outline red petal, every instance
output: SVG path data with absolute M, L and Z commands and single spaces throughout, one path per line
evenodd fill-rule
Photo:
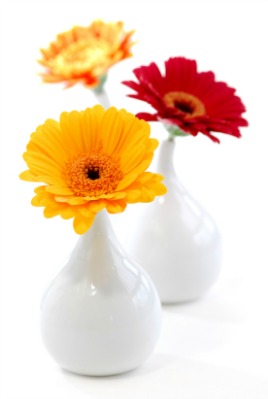
M 139 112 L 141 113 L 137 113 L 136 116 L 137 117 L 140 119 L 142 119 L 146 121 L 158 121 L 157 114 L 152 114 L 144 112 Z

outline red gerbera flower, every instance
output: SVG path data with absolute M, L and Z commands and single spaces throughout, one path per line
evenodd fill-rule
M 225 82 L 216 82 L 213 71 L 203 72 L 198 72 L 196 61 L 181 57 L 169 58 L 165 63 L 165 75 L 163 76 L 155 63 L 137 68 L 133 71 L 139 82 L 125 81 L 122 83 L 136 91 L 136 94 L 130 94 L 129 97 L 136 98 L 150 104 L 157 112 L 153 114 L 144 112 L 138 113 L 138 117 L 147 121 L 161 121 L 165 124 L 172 135 L 178 135 L 190 133 L 195 136 L 200 132 L 211 138 L 215 142 L 219 142 L 219 139 L 211 134 L 211 132 L 219 132 L 228 134 L 237 137 L 241 137 L 239 127 L 247 126 L 248 122 L 241 116 L 246 110 L 240 98 L 235 95 L 235 89 L 230 87 Z

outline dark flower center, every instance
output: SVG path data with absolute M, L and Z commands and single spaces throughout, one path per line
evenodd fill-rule
M 89 169 L 87 172 L 87 177 L 92 180 L 95 180 L 100 178 L 99 169 L 97 168 L 92 168 L 94 169 Z
M 191 105 L 191 104 L 184 102 L 180 101 L 176 101 L 175 99 L 174 104 L 174 106 L 179 110 L 184 113 L 192 114 L 194 110 L 192 106 Z
M 166 93 L 163 99 L 166 106 L 173 109 L 175 114 L 183 116 L 185 120 L 186 119 L 195 118 L 193 117 L 201 116 L 206 114 L 206 110 L 204 105 L 202 101 L 194 95 L 181 91 L 177 92 L 170 92 Z
M 97 196 L 114 192 L 120 180 L 122 179 L 123 175 L 120 168 L 119 158 L 116 156 L 112 156 L 98 151 L 90 154 L 81 154 L 70 160 L 66 164 L 64 173 L 66 182 L 69 188 L 71 188 L 76 196 Z

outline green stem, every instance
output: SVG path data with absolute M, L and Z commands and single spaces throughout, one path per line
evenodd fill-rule
M 107 74 L 104 75 L 99 78 L 99 82 L 98 86 L 96 86 L 93 90 L 94 93 L 97 94 L 102 93 L 104 90 L 104 85 L 106 82 L 107 78 Z
M 169 134 L 169 140 L 172 141 L 175 137 L 179 136 L 184 137 L 188 136 L 189 134 L 180 129 L 178 126 L 170 124 L 164 124 L 164 126 L 168 132 Z

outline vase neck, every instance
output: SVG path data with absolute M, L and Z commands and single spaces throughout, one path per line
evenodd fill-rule
M 115 236 L 114 235 L 113 229 L 109 218 L 107 214 L 107 211 L 104 209 L 96 214 L 93 224 L 89 230 L 80 237 L 80 240 L 83 245 L 87 245 L 90 243 L 91 246 L 92 241 L 94 241 L 96 245 L 100 237 L 103 241 L 103 238 L 108 237 L 111 235 Z
M 173 160 L 175 148 L 176 145 L 175 140 L 166 140 L 161 143 L 159 150 L 158 159 L 158 172 L 162 174 L 171 176 L 176 175 L 176 173 Z
M 121 248 L 113 229 L 106 210 L 103 210 L 96 215 L 93 225 L 86 233 L 79 238 L 76 246 L 68 263 L 73 270 L 73 272 L 78 278 L 87 276 L 87 277 L 94 285 L 98 286 L 104 283 L 116 273 L 114 265 L 115 264 L 114 259 L 118 257 L 121 252 Z

